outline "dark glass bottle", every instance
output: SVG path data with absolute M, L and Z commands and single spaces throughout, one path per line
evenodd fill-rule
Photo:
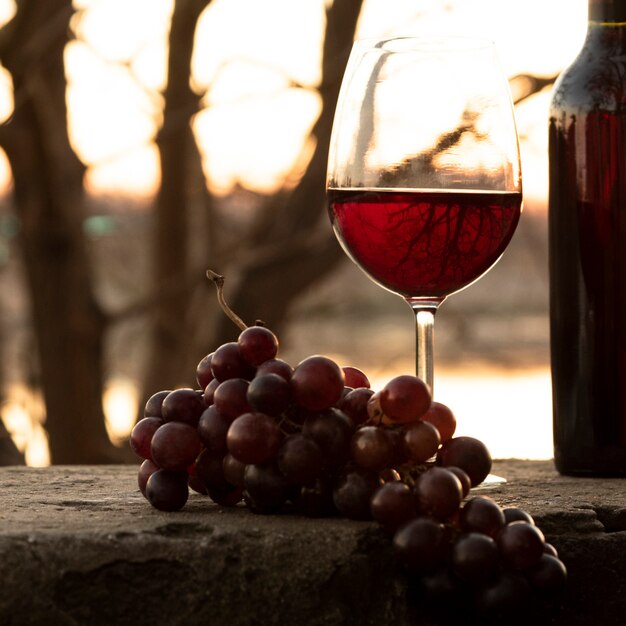
M 555 463 L 560 473 L 578 475 L 626 475 L 626 0 L 589 0 L 589 24 L 583 48 L 571 66 L 562 73 L 555 86 L 550 113 L 549 138 L 550 170 L 549 224 L 550 272 L 550 317 Z

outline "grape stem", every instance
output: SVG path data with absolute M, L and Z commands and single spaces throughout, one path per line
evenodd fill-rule
M 217 292 L 217 298 L 221 308 L 230 320 L 242 331 L 249 327 L 243 321 L 228 305 L 224 297 L 223 291 L 225 279 L 223 275 L 218 274 L 209 268 L 206 273 L 207 277 L 215 284 Z

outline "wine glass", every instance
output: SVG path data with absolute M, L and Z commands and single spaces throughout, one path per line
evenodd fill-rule
M 519 147 L 510 92 L 491 42 L 473 38 L 438 37 L 420 38 L 403 37 L 380 40 L 360 40 L 354 44 L 342 82 L 331 135 L 327 179 L 329 213 L 336 236 L 349 257 L 377 284 L 403 297 L 414 311 L 416 320 L 416 373 L 433 389 L 433 345 L 434 315 L 446 297 L 472 284 L 496 263 L 511 239 L 520 217 L 522 198 Z

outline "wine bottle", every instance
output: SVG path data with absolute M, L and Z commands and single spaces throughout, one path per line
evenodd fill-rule
M 558 78 L 552 95 L 549 129 L 549 214 L 550 336 L 553 397 L 553 422 L 555 465 L 560 473 L 575 475 L 626 475 L 626 0 L 589 0 L 589 20 L 585 41 L 576 59 Z

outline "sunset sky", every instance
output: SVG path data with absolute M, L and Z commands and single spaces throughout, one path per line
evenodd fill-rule
M 205 169 L 210 186 L 218 193 L 227 193 L 236 182 L 265 193 L 277 189 L 297 158 L 306 158 L 303 141 L 320 108 L 314 88 L 320 78 L 320 45 L 324 24 L 324 0 L 213 0 L 200 20 L 194 60 L 194 87 L 206 93 L 205 108 L 194 122 L 205 157 Z M 67 48 L 68 97 L 72 143 L 83 161 L 89 166 L 86 182 L 92 192 L 123 192 L 152 195 L 158 182 L 158 160 L 152 141 L 160 116 L 159 92 L 165 80 L 165 45 L 172 0 L 75 0 L 80 12 L 73 24 L 79 39 Z M 478 35 L 494 40 L 507 76 L 520 73 L 555 74 L 573 59 L 585 33 L 587 0 L 391 0 L 366 0 L 358 32 L 358 37 L 434 34 Z M 522 148 L 525 197 L 541 198 L 546 194 L 546 123 L 548 92 L 518 107 L 517 116 Z M 0 121 L 9 117 L 11 110 L 10 78 L 0 70 Z M 13 0 L 0 0 L 0 22 L 6 21 L 12 15 Z M 0 186 L 8 185 L 9 175 L 3 154 L 0 160 Z

